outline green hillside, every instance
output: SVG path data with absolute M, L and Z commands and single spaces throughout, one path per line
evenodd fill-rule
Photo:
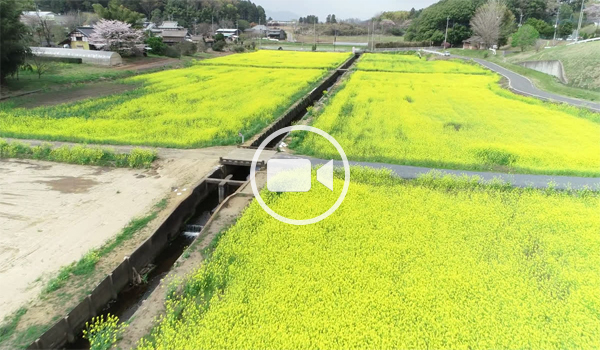
M 600 90 L 600 41 L 596 41 L 577 45 L 560 46 L 550 49 L 543 49 L 538 53 L 531 51 L 526 52 L 507 57 L 511 63 L 534 60 L 560 60 L 563 64 L 569 83 L 567 84 L 575 87 L 593 90 Z

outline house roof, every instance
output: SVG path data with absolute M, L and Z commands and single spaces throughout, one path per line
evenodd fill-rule
M 94 30 L 94 28 L 92 27 L 77 27 L 76 30 L 80 32 L 86 36 L 86 37 L 90 37 Z
M 188 31 L 186 30 L 165 30 L 167 31 L 162 31 L 160 34 L 160 36 L 165 37 L 175 37 L 182 38 L 187 36 L 188 35 Z
M 465 40 L 463 40 L 463 43 L 479 43 L 483 42 L 483 39 L 480 37 L 475 35 Z
M 267 26 L 263 25 L 257 25 L 249 29 L 251 31 L 264 31 L 268 30 Z
M 182 27 L 178 25 L 178 22 L 176 21 L 163 21 L 159 27 L 158 25 L 158 28 L 163 29 L 182 29 Z

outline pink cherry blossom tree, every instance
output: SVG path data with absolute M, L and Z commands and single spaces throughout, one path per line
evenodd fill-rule
M 107 20 L 103 19 L 94 25 L 94 30 L 90 38 L 90 43 L 106 51 L 115 51 L 125 56 L 131 56 L 141 53 L 141 48 L 137 46 L 143 42 L 143 32 L 140 30 L 133 29 L 130 24 L 116 20 Z

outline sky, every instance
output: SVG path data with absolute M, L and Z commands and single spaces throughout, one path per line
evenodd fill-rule
M 325 19 L 328 14 L 335 14 L 338 19 L 354 18 L 367 19 L 379 12 L 388 11 L 409 10 L 413 7 L 416 9 L 424 8 L 439 0 L 254 0 L 253 2 L 264 7 L 268 16 L 270 11 L 274 13 L 281 12 L 290 12 L 299 16 L 304 16 L 312 14 L 317 15 L 320 21 Z

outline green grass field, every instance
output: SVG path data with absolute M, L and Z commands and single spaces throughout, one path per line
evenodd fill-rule
M 513 63 L 524 61 L 547 60 L 560 60 L 564 67 L 568 80 L 568 85 L 578 88 L 600 91 L 600 41 L 574 45 L 563 45 L 549 49 L 542 49 L 538 52 L 532 51 L 511 55 L 507 57 L 508 62 Z

